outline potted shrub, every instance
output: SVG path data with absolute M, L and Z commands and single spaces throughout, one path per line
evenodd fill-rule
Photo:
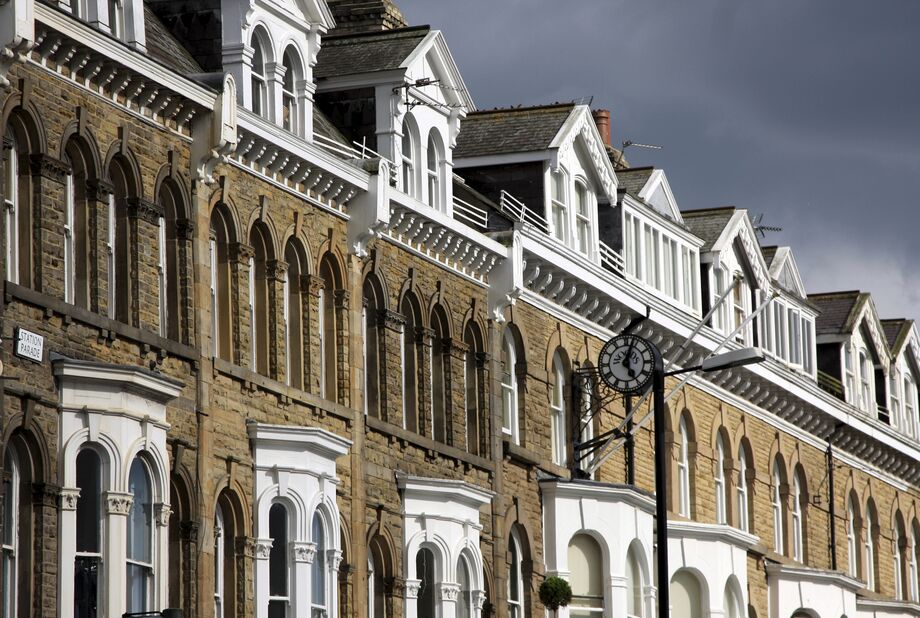
M 572 592 L 570 584 L 565 580 L 557 576 L 551 576 L 544 579 L 539 588 L 539 598 L 545 607 L 556 612 L 558 608 L 567 606 L 571 600 L 572 596 Z

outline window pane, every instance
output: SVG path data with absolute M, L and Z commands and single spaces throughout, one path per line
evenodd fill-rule
M 100 551 L 99 535 L 101 518 L 101 464 L 98 454 L 90 449 L 84 449 L 78 454 L 76 462 L 76 477 L 77 485 L 80 489 L 80 496 L 77 502 L 77 552 L 96 553 Z
M 288 525 L 286 508 L 281 504 L 273 504 L 269 512 L 269 534 L 273 541 L 269 557 L 269 596 L 287 596 L 288 582 L 287 547 Z
M 145 466 L 138 457 L 132 464 L 129 477 L 129 491 L 134 497 L 129 517 L 128 530 L 128 541 L 127 556 L 129 560 L 147 563 L 151 563 L 152 539 L 152 494 L 150 481 Z
M 421 581 L 417 604 L 418 609 L 417 614 L 419 616 L 433 617 L 437 615 L 436 611 L 435 574 L 434 555 L 430 550 L 422 548 L 418 553 L 416 559 L 416 575 Z
M 312 537 L 316 547 L 316 552 L 312 566 L 312 583 L 313 605 L 323 607 L 325 606 L 326 589 L 325 579 L 326 581 L 326 552 L 325 533 L 322 519 L 318 512 L 313 516 L 312 529 Z
M 74 618 L 96 618 L 97 613 L 98 584 L 100 565 L 99 558 L 79 556 L 75 561 L 74 584 Z

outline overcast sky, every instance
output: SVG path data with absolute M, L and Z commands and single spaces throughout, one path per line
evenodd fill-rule
M 682 210 L 733 204 L 764 216 L 764 223 L 784 228 L 781 233 L 768 234 L 765 243 L 792 246 L 809 292 L 856 289 L 872 292 L 882 317 L 920 317 L 920 57 L 920 1 L 914 0 L 692 0 L 396 0 L 410 24 L 429 24 L 443 31 L 478 108 L 563 101 L 593 96 L 593 107 L 611 109 L 614 145 L 626 139 L 665 146 L 661 151 L 626 150 L 631 164 L 664 167 Z

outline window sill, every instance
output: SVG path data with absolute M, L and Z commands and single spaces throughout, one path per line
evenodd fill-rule
M 243 384 L 244 388 L 251 390 L 259 389 L 277 395 L 281 403 L 287 404 L 294 403 L 311 407 L 323 413 L 345 420 L 348 427 L 354 420 L 355 412 L 347 407 L 287 385 L 219 358 L 213 358 L 214 369 L 216 373 L 229 377 Z
M 466 467 L 473 467 L 491 472 L 493 467 L 492 462 L 485 458 L 468 453 L 456 447 L 437 442 L 427 437 L 420 435 L 396 425 L 371 416 L 365 416 L 365 423 L 367 428 L 426 451 L 431 455 L 437 455 L 463 463 Z
M 8 305 L 14 299 L 43 308 L 45 312 L 45 317 L 49 318 L 56 314 L 63 316 L 65 325 L 71 321 L 76 321 L 100 330 L 100 337 L 111 341 L 119 337 L 139 343 L 145 348 L 196 363 L 199 357 L 198 352 L 195 348 L 163 337 L 152 331 L 131 326 L 65 302 L 59 299 L 9 281 L 5 281 L 5 301 Z
M 502 437 L 503 445 L 503 452 L 505 457 L 517 463 L 527 466 L 535 467 L 539 466 L 542 461 L 538 454 L 522 446 L 511 441 L 510 437 L 506 435 Z

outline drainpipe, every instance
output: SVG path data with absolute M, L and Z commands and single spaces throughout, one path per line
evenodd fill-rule
M 627 420 L 625 434 L 626 483 L 631 486 L 635 486 L 635 451 L 634 453 L 635 439 L 633 433 L 632 408 L 632 397 L 628 395 L 625 398 L 625 412 Z
M 829 544 L 831 563 L 831 570 L 837 571 L 836 543 L 836 515 L 834 481 L 833 444 L 833 440 L 837 432 L 843 425 L 843 423 L 837 423 L 834 429 L 828 437 L 827 442 L 826 459 L 828 482 L 830 532 L 829 535 Z

